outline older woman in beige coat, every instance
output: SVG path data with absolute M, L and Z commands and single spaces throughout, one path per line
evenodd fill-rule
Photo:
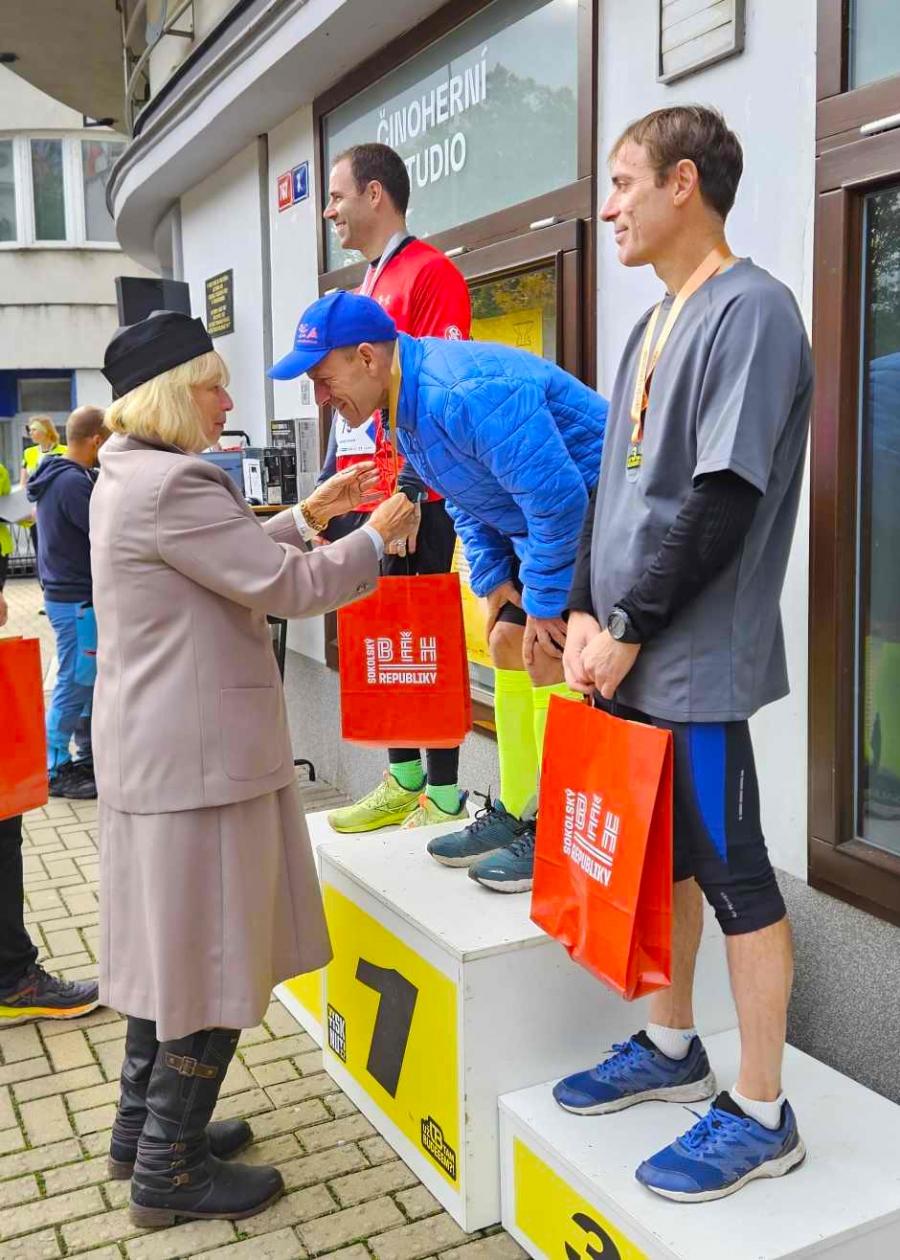
M 241 1218 L 259 1212 L 284 1190 L 277 1169 L 222 1163 L 252 1138 L 245 1121 L 209 1123 L 240 1029 L 259 1023 L 275 983 L 326 964 L 330 950 L 314 863 L 295 777 L 283 692 L 265 614 L 291 618 L 319 615 L 367 595 L 375 588 L 383 545 L 408 533 L 414 508 L 400 495 L 375 510 L 366 529 L 330 546 L 308 548 L 330 517 L 360 506 L 376 478 L 359 465 L 326 483 L 299 509 L 287 509 L 261 526 L 228 476 L 194 454 L 217 441 L 230 408 L 226 370 L 200 320 L 164 311 L 118 334 L 107 351 L 105 373 L 120 396 L 107 413 L 108 440 L 91 506 L 92 567 L 99 638 L 93 725 L 101 852 L 100 1000 L 129 1015 L 120 1102 L 109 1156 L 112 1176 L 132 1176 L 131 1211 L 138 1226 L 170 1225 L 177 1216 Z

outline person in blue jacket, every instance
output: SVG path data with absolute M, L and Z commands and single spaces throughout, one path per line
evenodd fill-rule
M 531 888 L 534 840 L 533 818 L 522 816 L 535 790 L 550 694 L 569 694 L 563 681 L 562 654 L 566 636 L 564 613 L 589 492 L 598 478 L 607 410 L 606 400 L 564 370 L 528 352 L 490 343 L 411 337 L 398 332 L 390 316 L 371 298 L 340 291 L 319 299 L 304 312 L 297 327 L 293 350 L 268 371 L 276 379 L 292 379 L 306 372 L 313 381 L 317 405 L 335 407 L 352 428 L 366 423 L 374 410 L 388 406 L 393 373 L 397 415 L 389 417 L 410 471 L 444 497 L 469 563 L 471 590 L 485 601 L 488 640 L 495 671 L 495 710 L 501 778 L 501 799 L 488 803 L 466 830 L 438 837 L 427 845 L 432 856 L 447 866 L 468 866 L 471 878 L 496 891 L 517 892 Z
M 56 638 L 58 673 L 47 717 L 47 756 L 51 796 L 73 799 L 92 799 L 96 797 L 90 729 L 95 651 L 95 627 L 92 604 L 92 584 L 88 517 L 90 500 L 96 478 L 97 452 L 108 434 L 102 409 L 80 406 L 68 417 L 66 455 L 48 455 L 27 484 L 27 498 L 37 505 L 38 535 L 38 560 L 44 592 L 46 612 Z M 70 755 L 74 740 L 75 758 Z

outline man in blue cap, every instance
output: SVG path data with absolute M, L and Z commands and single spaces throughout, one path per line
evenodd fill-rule
M 525 351 L 488 343 L 410 337 L 399 332 L 378 301 L 339 291 L 314 302 L 300 317 L 293 350 L 268 371 L 276 379 L 292 379 L 306 372 L 313 382 L 317 404 L 335 407 L 349 426 L 357 428 L 396 397 L 389 424 L 412 472 L 445 497 L 471 571 L 471 589 L 486 601 L 488 642 L 495 671 L 495 709 L 501 777 L 501 801 L 490 802 L 467 829 L 431 840 L 427 850 L 443 865 L 468 866 L 471 878 L 495 891 L 520 892 L 532 887 L 534 821 L 519 816 L 536 783 L 550 694 L 566 694 L 561 660 L 566 634 L 564 613 L 588 495 L 598 476 L 608 404 L 598 394 L 555 365 Z

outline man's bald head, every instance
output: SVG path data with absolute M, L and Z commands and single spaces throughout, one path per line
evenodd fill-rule
M 68 418 L 66 425 L 67 456 L 70 460 L 90 469 L 95 465 L 99 448 L 110 434 L 104 425 L 105 412 L 97 407 L 83 406 L 73 411 Z
M 73 411 L 68 418 L 66 425 L 66 440 L 68 445 L 83 440 L 93 438 L 99 435 L 107 436 L 104 424 L 105 413 L 102 409 L 90 406 L 82 406 Z

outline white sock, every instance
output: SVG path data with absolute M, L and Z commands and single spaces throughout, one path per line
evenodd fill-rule
M 781 1120 L 782 1106 L 786 1099 L 784 1092 L 780 1093 L 777 1099 L 773 1101 L 762 1101 L 749 1099 L 740 1094 L 734 1086 L 729 1092 L 731 1097 L 746 1114 L 768 1129 L 774 1130 L 780 1128 Z
M 668 1057 L 677 1060 L 682 1060 L 687 1056 L 692 1039 L 697 1035 L 696 1028 L 682 1029 L 676 1029 L 648 1022 L 646 1029 L 647 1035 L 660 1051 Z

